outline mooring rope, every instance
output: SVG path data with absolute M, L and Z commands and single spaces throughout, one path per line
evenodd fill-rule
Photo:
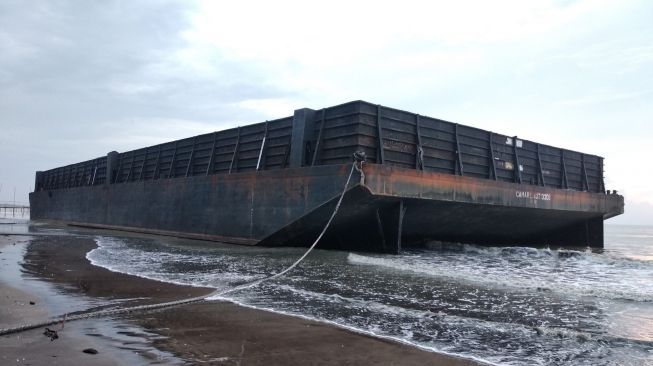
M 223 291 L 217 290 L 209 294 L 191 298 L 161 303 L 103 310 L 89 312 L 73 315 L 64 315 L 54 319 L 32 324 L 27 324 L 16 327 L 4 329 L 0 329 L 0 336 L 21 332 L 29 330 L 77 320 L 121 314 L 166 308 L 205 301 L 208 297 L 221 296 L 234 292 L 254 287 L 262 283 L 279 277 L 290 271 L 303 261 L 316 246 L 328 229 L 339 210 L 353 174 L 354 169 L 362 173 L 362 160 L 355 158 L 346 181 L 335 208 L 326 224 L 321 232 L 314 242 L 302 256 L 291 265 L 283 270 L 273 275 L 231 288 Z M 361 168 L 358 168 L 357 164 L 360 160 Z

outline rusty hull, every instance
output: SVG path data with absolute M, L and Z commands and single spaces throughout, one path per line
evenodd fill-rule
M 520 184 L 488 180 L 401 168 L 389 166 L 371 164 L 364 167 L 366 178 L 365 184 L 372 194 L 379 196 L 409 199 L 408 198 L 500 206 L 511 208 L 519 208 L 562 211 L 583 213 L 594 217 L 600 216 L 606 219 L 623 213 L 624 201 L 622 196 L 543 187 L 526 184 Z
M 338 215 L 320 244 L 322 248 L 398 253 L 403 245 L 435 240 L 493 245 L 545 245 L 602 247 L 603 243 L 603 220 L 623 212 L 623 197 L 488 180 L 374 164 L 364 164 L 364 185 L 355 171 Z M 55 220 L 101 228 L 117 229 L 255 245 L 278 246 L 308 246 L 314 241 L 331 214 L 348 175 L 351 164 L 343 164 L 264 171 L 170 179 L 35 192 L 30 195 L 33 218 Z
M 335 248 L 392 252 L 400 252 L 402 244 L 435 240 L 492 245 L 544 245 L 578 247 L 603 247 L 603 220 L 623 213 L 624 201 L 622 196 L 585 192 L 487 180 L 368 163 L 364 168 L 364 186 L 357 186 L 348 192 L 343 206 L 321 245 Z M 335 205 L 335 198 L 260 241 L 264 245 L 306 245 L 316 236 Z

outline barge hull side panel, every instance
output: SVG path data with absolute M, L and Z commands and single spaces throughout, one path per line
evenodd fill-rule
M 315 167 L 308 175 L 305 169 L 290 169 L 170 179 L 34 192 L 30 194 L 32 219 L 39 219 L 146 229 L 257 240 L 280 229 L 321 204 L 330 200 L 341 192 L 351 165 Z

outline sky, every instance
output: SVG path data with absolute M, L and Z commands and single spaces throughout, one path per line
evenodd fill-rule
M 291 115 L 295 109 L 325 107 L 359 99 L 526 139 L 605 157 L 606 189 L 616 189 L 626 197 L 626 214 L 607 222 L 626 224 L 653 224 L 653 167 L 646 160 L 653 158 L 653 30 L 653 2 L 649 1 L 351 1 L 308 2 L 304 1 L 42 1 L 0 0 L 0 201 L 12 201 L 27 202 L 36 172 L 101 156 L 110 151 L 125 151 L 189 136 Z

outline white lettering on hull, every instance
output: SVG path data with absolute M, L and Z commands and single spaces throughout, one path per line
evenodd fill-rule
M 547 201 L 551 201 L 551 194 L 547 193 L 534 192 L 526 191 L 516 191 L 516 198 L 529 199 Z

